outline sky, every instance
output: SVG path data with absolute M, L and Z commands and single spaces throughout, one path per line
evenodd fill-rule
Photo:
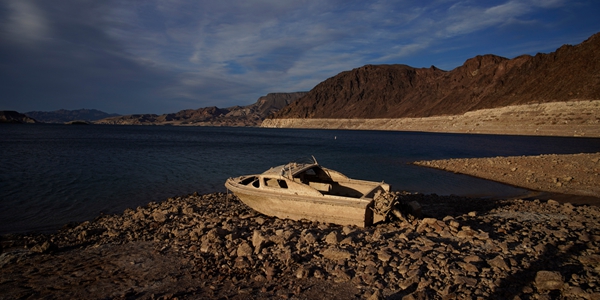
M 259 97 L 272 92 L 309 91 L 319 83 L 339 73 L 369 64 L 403 64 L 418 68 L 434 66 L 450 71 L 476 55 L 493 54 L 511 58 L 524 54 L 549 53 L 564 44 L 577 45 L 600 30 L 600 0 L 567 0 L 433 1 L 275 0 L 238 1 L 218 0 L 1 0 L 0 5 L 0 110 L 15 110 L 20 112 L 89 109 L 121 114 L 151 113 L 160 114 L 211 106 L 224 107 L 253 104 Z

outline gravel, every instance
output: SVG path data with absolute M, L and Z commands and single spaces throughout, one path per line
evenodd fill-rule
M 403 193 L 401 197 L 402 203 L 419 202 L 423 216 L 402 221 L 389 220 L 367 228 L 337 225 L 318 222 L 285 220 L 259 214 L 240 202 L 235 196 L 221 193 L 175 197 L 114 215 L 102 215 L 91 221 L 69 224 L 54 234 L 11 234 L 0 236 L 0 299 L 62 299 L 66 298 L 107 299 L 382 299 L 600 299 L 600 210 L 599 206 L 573 204 L 567 200 L 576 196 L 565 196 L 561 200 L 487 199 Z M 533 182 L 539 190 L 552 185 L 562 192 L 584 191 L 593 194 L 598 185 L 598 164 L 600 153 L 589 154 L 434 161 L 418 164 L 449 170 L 488 170 L 474 175 L 495 174 L 490 179 L 513 178 L 512 184 Z
M 69 225 L 54 234 L 4 235 L 0 241 L 4 251 L 0 255 L 0 299 L 64 298 L 207 299 L 250 299 L 273 298 L 296 299 L 445 299 L 453 297 L 511 299 L 515 296 L 525 299 L 567 298 L 572 299 L 592 299 L 600 297 L 599 273 L 600 269 L 600 209 L 595 206 L 564 204 L 554 201 L 496 200 L 404 193 L 402 201 L 419 201 L 424 217 L 408 222 L 387 221 L 368 228 L 303 221 L 284 220 L 258 214 L 231 195 L 217 193 L 170 198 L 163 202 L 127 210 L 122 214 L 100 216 L 92 221 Z

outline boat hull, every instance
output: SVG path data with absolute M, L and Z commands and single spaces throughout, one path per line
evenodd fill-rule
M 374 215 L 372 209 L 372 199 L 351 199 L 343 197 L 333 196 L 310 196 L 289 194 L 271 193 L 238 185 L 234 179 L 229 179 L 226 183 L 227 189 L 231 191 L 244 203 L 253 209 L 263 214 L 270 216 L 295 220 L 307 219 L 306 220 L 343 225 L 353 225 L 361 227 L 369 226 L 381 219 L 379 215 Z

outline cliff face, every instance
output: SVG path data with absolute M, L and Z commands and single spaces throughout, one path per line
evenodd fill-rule
M 600 137 L 600 100 L 582 100 L 580 101 L 566 101 L 506 106 L 497 108 L 474 110 L 459 115 L 445 116 L 436 116 L 417 118 L 321 118 L 293 118 L 267 119 L 262 122 L 261 127 L 272 128 L 300 128 L 323 129 L 376 130 L 434 132 L 519 135 L 544 136 Z
M 417 69 L 404 65 L 369 65 L 341 73 L 319 84 L 305 96 L 276 113 L 272 118 L 388 118 L 423 117 L 460 114 L 474 110 L 532 103 L 539 103 L 588 99 L 600 99 L 600 33 L 575 46 L 565 45 L 550 54 L 525 55 L 510 59 L 492 55 L 478 56 L 467 60 L 462 66 L 450 71 L 444 71 L 434 67 Z
M 271 93 L 258 99 L 256 103 L 246 106 L 237 106 L 226 108 L 210 107 L 184 110 L 174 113 L 160 115 L 152 114 L 143 114 L 129 115 L 107 118 L 94 122 L 100 124 L 127 125 L 182 125 L 205 126 L 259 126 L 266 117 L 284 107 L 293 101 L 307 94 L 306 92 L 296 92 L 294 93 Z
M 37 121 L 23 114 L 19 113 L 15 111 L 0 111 L 0 123 L 18 123 L 16 124 L 23 123 L 37 123 Z

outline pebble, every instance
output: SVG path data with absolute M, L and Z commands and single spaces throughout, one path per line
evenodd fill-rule
M 563 288 L 564 282 L 563 278 L 560 272 L 556 271 L 549 271 L 543 270 L 537 272 L 535 278 L 535 284 L 538 290 L 544 291 L 549 290 L 558 290 Z
M 74 225 L 53 234 L 12 235 L 1 237 L 0 290 L 9 291 L 6 298 L 77 298 L 87 291 L 92 298 L 142 298 L 149 295 L 188 295 L 181 289 L 197 291 L 197 298 L 231 298 L 234 290 L 249 298 L 290 297 L 310 298 L 327 299 L 327 294 L 309 294 L 315 280 L 330 287 L 339 286 L 337 293 L 353 288 L 344 298 L 359 299 L 366 297 L 381 299 L 395 295 L 417 298 L 425 296 L 438 299 L 462 295 L 467 298 L 503 298 L 507 295 L 525 294 L 532 299 L 541 299 L 550 292 L 561 297 L 591 299 L 600 293 L 599 277 L 600 271 L 600 211 L 598 207 L 561 204 L 554 201 L 495 200 L 405 193 L 404 199 L 419 202 L 424 217 L 408 222 L 386 222 L 367 228 L 340 226 L 318 222 L 282 220 L 258 214 L 230 195 L 218 193 L 171 198 L 162 202 L 127 210 L 123 214 L 99 216 L 96 220 Z M 151 245 L 154 254 L 139 251 L 109 251 L 137 245 Z M 117 260 L 128 255 L 126 265 L 120 266 L 97 262 L 90 253 L 97 253 L 97 259 Z M 67 263 L 67 256 L 79 263 Z M 156 282 L 163 284 L 162 292 Z M 148 258 L 158 254 L 154 261 Z

